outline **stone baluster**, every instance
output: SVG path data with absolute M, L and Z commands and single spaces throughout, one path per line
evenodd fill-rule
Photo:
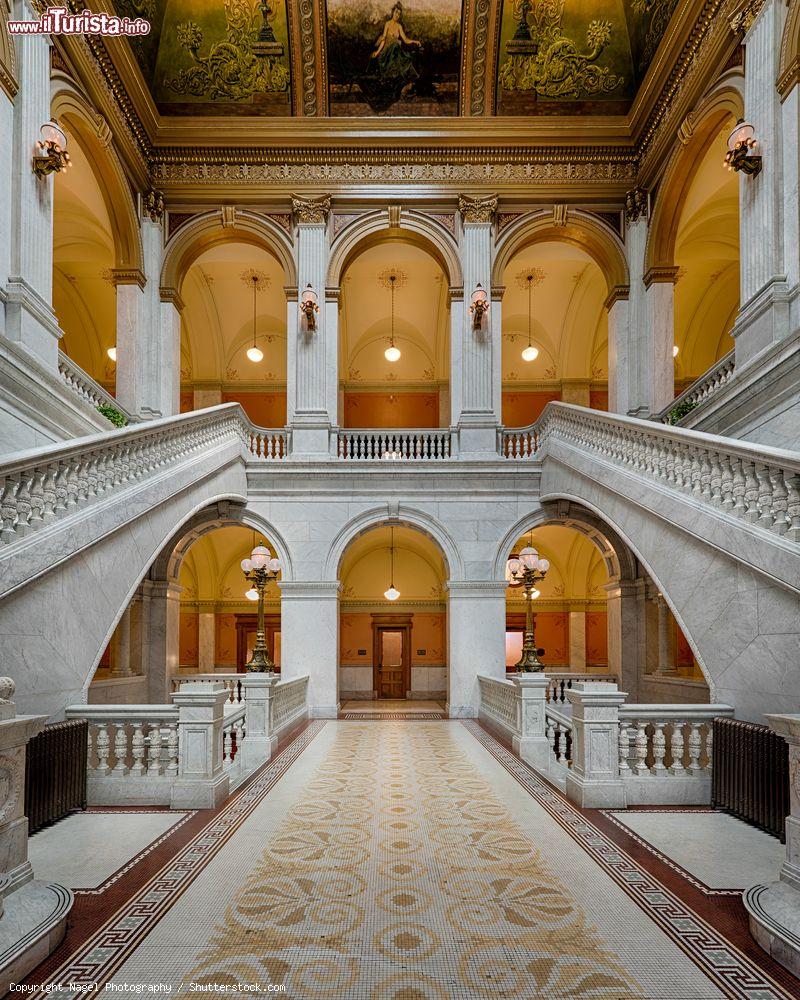
M 688 752 L 689 756 L 689 770 L 693 773 L 697 773 L 701 770 L 700 765 L 700 761 L 702 746 L 701 727 L 701 723 L 692 721 L 689 725 Z
M 141 721 L 135 721 L 132 723 L 133 731 L 131 741 L 131 745 L 132 765 L 130 771 L 131 775 L 143 775 L 145 772 L 145 755 L 146 749 L 143 728 L 145 724 Z
M 114 749 L 115 763 L 113 771 L 120 775 L 126 771 L 127 767 L 127 760 L 128 738 L 126 722 L 114 723 L 115 730 Z
M 664 731 L 666 723 L 659 720 L 653 722 L 653 735 L 652 742 L 654 763 L 653 766 L 653 772 L 657 775 L 665 771 L 666 740 Z
M 673 774 L 682 774 L 685 770 L 683 762 L 684 756 L 684 734 L 683 730 L 684 724 L 681 720 L 673 720 L 671 727 L 670 749 L 671 759 L 671 770 Z
M 160 725 L 156 723 L 150 725 L 147 738 L 147 765 L 146 774 L 155 776 L 161 774 L 161 761 L 162 733 Z
M 650 773 L 646 762 L 648 749 L 647 728 L 648 724 L 646 720 L 636 720 L 635 746 L 636 763 L 634 768 L 637 776 L 643 776 Z
M 108 727 L 108 723 L 100 721 L 97 725 L 96 747 L 97 759 L 97 765 L 96 770 L 101 774 L 107 774 L 111 773 L 111 768 L 109 764 L 110 748 L 110 737 Z

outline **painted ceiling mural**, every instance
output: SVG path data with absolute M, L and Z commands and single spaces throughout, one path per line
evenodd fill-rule
M 115 0 L 119 14 L 148 18 L 153 26 L 150 35 L 121 43 L 131 45 L 159 110 L 166 114 L 198 114 L 286 116 L 292 113 L 292 59 L 307 59 L 296 36 L 298 20 L 307 20 L 306 7 L 325 51 L 315 65 L 325 67 L 330 116 L 451 116 L 459 114 L 459 74 L 472 72 L 469 54 L 461 51 L 465 10 L 472 16 L 471 0 L 316 0 L 295 14 L 295 0 Z M 495 112 L 500 115 L 615 114 L 627 112 L 665 32 L 678 0 L 490 0 L 488 24 L 496 39 Z

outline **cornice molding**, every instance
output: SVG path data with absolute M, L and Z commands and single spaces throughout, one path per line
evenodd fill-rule
M 124 285 L 136 285 L 143 290 L 147 283 L 146 278 L 142 271 L 137 268 L 113 268 L 110 272 L 110 276 L 111 284 L 115 286 Z
M 668 283 L 675 284 L 678 278 L 679 267 L 675 266 L 656 266 L 648 269 L 643 277 L 643 283 L 647 289 L 654 283 Z

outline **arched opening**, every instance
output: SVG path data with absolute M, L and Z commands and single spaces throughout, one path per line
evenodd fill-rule
M 189 266 L 179 286 L 180 297 L 184 305 L 181 315 L 181 365 L 180 396 L 181 412 L 227 402 L 239 402 L 255 425 L 279 428 L 286 424 L 287 330 L 285 286 L 288 278 L 279 259 L 264 247 L 241 242 L 225 242 L 211 247 L 198 255 Z
M 280 549 L 264 533 L 240 523 L 200 516 L 196 527 L 182 530 L 156 560 L 121 617 L 95 671 L 88 692 L 89 703 L 162 703 L 169 700 L 174 678 L 212 674 L 224 680 L 243 672 L 252 655 L 257 626 L 257 602 L 246 594 L 252 588 L 242 572 L 241 561 L 250 554 L 256 544 L 264 544 L 273 556 L 280 558 Z M 281 611 L 279 582 L 284 576 L 284 567 L 268 584 L 265 595 L 265 637 L 270 658 L 280 674 L 281 654 Z
M 413 701 L 421 707 L 440 707 L 446 698 L 448 680 L 446 583 L 449 573 L 443 554 L 431 537 L 405 523 L 374 526 L 351 541 L 344 552 L 339 565 L 340 612 L 339 689 L 343 711 L 351 701 L 363 707 L 364 702 Z M 393 601 L 384 596 L 392 584 L 399 594 Z
M 379 239 L 357 248 L 344 265 L 341 276 L 339 329 L 340 373 L 339 420 L 344 428 L 401 428 L 450 426 L 449 368 L 450 312 L 448 276 L 439 257 L 421 243 L 399 238 Z
M 685 195 L 678 219 L 674 250 L 677 272 L 675 290 L 675 385 L 677 395 L 734 348 L 731 332 L 739 307 L 739 176 L 722 168 L 728 135 L 735 122 L 732 114 L 719 128 L 707 146 Z
M 574 244 L 548 239 L 524 247 L 512 255 L 503 271 L 502 340 L 502 421 L 507 426 L 522 427 L 538 418 L 548 401 L 559 400 L 606 410 L 608 406 L 608 313 L 605 305 L 608 295 L 606 279 L 596 260 L 585 250 Z
M 91 159 L 76 136 L 70 133 L 71 169 L 56 174 L 54 184 L 53 237 L 53 307 L 64 335 L 60 343 L 61 350 L 97 382 L 114 395 L 116 386 L 116 364 L 113 356 L 116 343 L 116 293 L 112 273 L 116 263 L 115 233 L 103 191 Z

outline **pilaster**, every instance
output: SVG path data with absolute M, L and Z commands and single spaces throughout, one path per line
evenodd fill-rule
M 112 649 L 114 660 L 111 675 L 115 677 L 131 677 L 131 609 L 130 604 L 124 611 L 115 631 Z
M 294 198 L 292 203 L 297 223 L 298 301 L 309 286 L 318 297 L 318 309 L 310 320 L 299 307 L 293 315 L 290 308 L 288 338 L 291 345 L 288 357 L 293 369 L 291 376 L 287 379 L 288 407 L 293 427 L 293 453 L 304 457 L 327 458 L 329 453 L 329 434 L 331 426 L 337 423 L 338 360 L 337 337 L 337 309 L 328 306 L 325 297 L 329 247 L 328 220 L 330 209 L 330 197 L 315 200 Z
M 447 585 L 448 593 L 448 695 L 447 712 L 450 718 L 478 717 L 480 702 L 478 676 L 482 674 L 500 679 L 505 678 L 505 593 L 507 585 L 504 581 L 449 581 Z
M 461 247 L 463 276 L 463 300 L 459 307 L 451 308 L 451 389 L 454 424 L 459 428 L 459 454 L 478 457 L 496 454 L 496 429 L 501 419 L 501 373 L 499 359 L 501 347 L 499 316 L 494 317 L 492 302 L 476 326 L 475 314 L 470 311 L 470 298 L 479 285 L 491 297 L 492 243 L 492 225 L 498 198 L 470 198 L 463 195 L 459 200 L 462 223 Z
M 607 584 L 605 588 L 607 595 L 608 659 L 609 673 L 615 673 L 625 689 L 630 692 L 632 701 L 636 701 L 638 697 L 639 652 L 638 648 L 639 626 L 639 611 L 637 605 L 637 585 L 635 581 L 625 581 Z
M 20 35 L 13 37 L 18 59 L 18 91 L 14 104 L 13 133 L 2 133 L 11 136 L 12 159 L 9 268 L 1 274 L 7 276 L 5 336 L 40 361 L 53 373 L 57 372 L 60 331 L 52 309 L 53 207 L 54 177 L 37 178 L 32 169 L 32 161 L 41 126 L 50 119 L 50 37 L 42 34 Z M 17 0 L 12 16 L 20 20 L 35 20 L 38 16 L 30 4 Z
M 784 178 L 784 123 L 779 96 L 775 83 L 778 74 L 785 5 L 781 0 L 767 0 L 744 37 L 745 57 L 744 109 L 746 119 L 753 125 L 762 161 L 761 173 L 751 177 L 742 172 L 739 177 L 740 237 L 740 311 L 731 333 L 735 340 L 736 366 L 739 371 L 772 344 L 790 334 L 787 272 L 797 275 L 797 264 L 787 264 L 786 254 L 797 256 L 796 230 L 797 200 L 796 176 L 797 146 L 790 151 L 788 176 Z M 796 242 L 790 245 L 784 243 L 785 235 Z M 797 122 L 788 132 L 796 136 Z M 788 212 L 788 230 L 783 229 Z
M 179 585 L 165 581 L 145 581 L 142 592 L 149 598 L 150 614 L 149 642 L 147 646 L 148 676 L 148 696 L 151 703 L 161 704 L 169 702 L 171 679 L 178 671 L 179 658 L 180 596 L 182 589 Z
M 340 583 L 336 581 L 279 581 L 281 597 L 281 676 L 284 681 L 309 674 L 308 701 L 310 716 L 318 718 L 336 718 L 339 708 L 339 597 Z

